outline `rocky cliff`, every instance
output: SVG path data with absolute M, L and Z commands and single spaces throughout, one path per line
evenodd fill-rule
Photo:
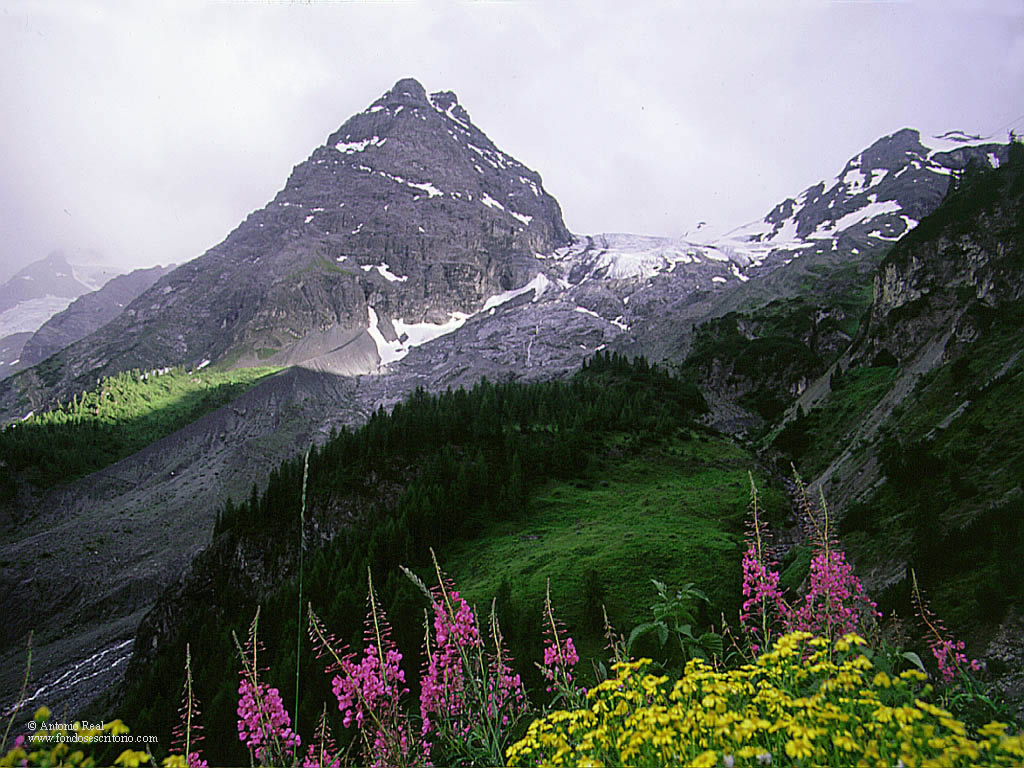
M 350 118 L 293 171 L 284 187 L 268 205 L 247 217 L 223 242 L 159 280 L 109 324 L 51 360 L 45 369 L 28 371 L 9 380 L 0 393 L 0 409 L 8 419 L 69 394 L 99 376 L 127 369 L 209 361 L 231 364 L 307 364 L 325 370 L 348 374 L 372 371 L 381 362 L 371 332 L 390 342 L 399 338 L 395 323 L 440 325 L 480 308 L 487 296 L 522 285 L 532 276 L 535 253 L 549 253 L 571 241 L 557 202 L 544 191 L 539 175 L 497 148 L 475 125 L 450 91 L 428 95 L 417 81 L 401 80 L 364 111 Z

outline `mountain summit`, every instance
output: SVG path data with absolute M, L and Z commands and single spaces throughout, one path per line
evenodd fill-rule
M 429 95 L 415 79 L 402 79 L 366 109 L 350 118 L 292 172 L 284 187 L 269 204 L 249 215 L 223 242 L 158 281 L 106 327 L 60 354 L 49 366 L 45 380 L 34 371 L 10 380 L 17 391 L 2 393 L 2 410 L 36 407 L 119 370 L 202 363 L 304 365 L 347 375 L 372 371 L 381 363 L 380 348 L 409 336 L 428 338 L 480 308 L 487 297 L 523 284 L 536 272 L 535 253 L 548 253 L 571 241 L 557 202 L 545 192 L 539 175 L 496 147 L 472 121 L 451 91 Z

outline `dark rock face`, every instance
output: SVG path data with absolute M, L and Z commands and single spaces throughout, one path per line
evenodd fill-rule
M 974 316 L 964 311 L 969 302 L 991 311 L 1024 299 L 1024 277 L 1021 270 L 1019 220 L 1022 205 L 1019 198 L 1007 198 L 1001 206 L 979 217 L 978 225 L 969 232 L 903 244 L 890 255 L 876 274 L 873 287 L 874 295 L 865 355 L 876 355 L 885 350 L 902 362 L 913 356 L 923 344 L 940 330 L 951 327 L 952 343 L 947 345 L 946 358 L 956 349 L 967 347 L 979 334 Z
M 918 131 L 907 128 L 880 139 L 850 160 L 836 178 L 806 188 L 799 196 L 783 201 L 762 220 L 730 233 L 719 245 L 747 258 L 746 276 L 762 276 L 796 259 L 819 258 L 834 253 L 829 259 L 862 260 L 864 256 L 887 248 L 938 206 L 947 190 L 951 176 L 974 162 L 984 166 L 999 165 L 1007 160 L 1007 144 L 984 143 L 976 138 L 951 139 L 940 137 L 922 138 Z
M 10 380 L 11 387 L 0 395 L 0 409 L 9 418 L 25 407 L 36 407 L 68 393 L 84 382 L 121 370 L 209 360 L 240 364 L 294 364 L 307 361 L 303 348 L 316 356 L 311 365 L 347 373 L 367 372 L 377 365 L 364 342 L 353 345 L 351 357 L 342 349 L 368 326 L 371 307 L 379 317 L 414 323 L 448 321 L 453 312 L 469 313 L 479 308 L 485 297 L 525 283 L 535 271 L 535 252 L 548 253 L 571 242 L 558 205 L 542 188 L 540 176 L 494 146 L 448 91 L 428 97 L 416 80 L 401 80 L 365 111 L 352 117 L 293 171 L 284 188 L 267 206 L 249 215 L 221 244 L 162 278 L 104 328 L 58 355 L 45 373 L 31 371 Z M 343 337 L 346 343 L 331 347 L 329 339 Z

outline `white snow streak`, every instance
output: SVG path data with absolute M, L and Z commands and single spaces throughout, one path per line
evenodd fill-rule
M 385 339 L 378 326 L 379 319 L 373 307 L 368 306 L 369 324 L 367 330 L 376 345 L 382 367 L 402 359 L 414 348 L 454 331 L 463 325 L 469 316 L 463 313 L 453 313 L 448 321 L 442 324 L 424 323 L 406 323 L 400 320 L 393 320 L 392 323 L 398 338 L 390 342 Z
M 535 291 L 533 301 L 538 300 L 551 284 L 549 279 L 542 273 L 538 273 L 532 280 L 521 288 L 509 290 L 491 297 L 486 300 L 480 311 L 485 312 L 506 303 L 516 297 L 531 291 Z
M 381 276 L 391 282 L 404 282 L 408 280 L 408 276 L 398 276 L 391 272 L 388 263 L 382 263 L 379 265 L 374 266 L 370 268 L 376 269 Z M 363 270 L 368 269 L 364 265 Z
M 352 142 L 340 141 L 335 145 L 335 149 L 344 154 L 351 154 L 357 152 L 361 152 L 372 146 L 377 147 L 381 146 L 387 141 L 386 137 L 382 139 L 376 135 L 370 138 Z
M 484 193 L 481 199 L 481 201 L 484 205 L 504 211 L 504 207 L 501 203 L 494 199 L 488 194 Z

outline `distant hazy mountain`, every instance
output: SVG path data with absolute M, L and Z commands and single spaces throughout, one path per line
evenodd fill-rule
M 63 310 L 76 298 L 99 288 L 120 271 L 113 268 L 94 265 L 78 265 L 69 263 L 66 254 L 57 250 L 48 256 L 23 268 L 0 287 L 0 379 L 28 365 L 21 360 L 21 348 L 29 337 L 54 315 Z
M 104 326 L 122 312 L 125 307 L 158 280 L 173 269 L 173 265 L 166 267 L 159 266 L 136 270 L 113 278 L 97 290 L 84 294 L 74 301 L 64 310 L 54 315 L 37 330 L 25 344 L 21 354 L 21 367 L 31 366 Z
M 7 422 L 94 384 L 97 377 L 129 369 L 210 363 L 215 367 L 268 364 L 292 367 L 249 391 L 240 399 L 102 472 L 51 493 L 24 514 L 61 522 L 50 534 L 71 551 L 89 533 L 98 565 L 87 573 L 71 561 L 46 584 L 31 560 L 15 556 L 24 543 L 13 539 L 7 544 L 5 584 L 37 579 L 38 594 L 20 599 L 10 625 L 74 626 L 82 632 L 61 649 L 66 661 L 95 643 L 86 632 L 95 615 L 127 624 L 206 542 L 215 513 L 227 495 L 263 483 L 272 466 L 340 426 L 360 423 L 379 406 L 390 407 L 418 387 L 434 390 L 491 380 L 554 378 L 573 370 L 598 349 L 642 352 L 658 360 L 680 361 L 688 353 L 695 323 L 778 297 L 836 291 L 856 292 L 867 310 L 874 270 L 889 247 L 943 201 L 951 176 L 973 159 L 993 166 L 1005 161 L 1006 147 L 957 136 L 923 142 L 917 131 L 901 130 L 859 153 L 833 178 L 780 203 L 757 222 L 714 238 L 703 228 L 680 240 L 625 234 L 570 235 L 538 175 L 492 144 L 449 91 L 428 95 L 415 80 L 403 80 L 332 134 L 294 169 L 282 190 L 208 252 L 157 279 L 109 322 L 37 365 L 0 382 L 0 420 Z M 105 535 L 113 515 L 139 515 L 138 526 L 162 533 L 140 562 L 124 556 L 118 537 Z M 42 356 L 84 327 L 76 309 L 32 342 L 32 356 Z M 65 588 L 77 596 L 73 607 L 52 599 L 51 586 Z M 103 601 L 114 590 L 121 602 Z
M 77 278 L 74 269 L 67 261 L 63 254 L 55 252 L 45 258 L 26 266 L 0 287 L 0 337 L 15 333 L 35 330 L 53 314 L 67 306 L 73 299 L 95 288 Z

